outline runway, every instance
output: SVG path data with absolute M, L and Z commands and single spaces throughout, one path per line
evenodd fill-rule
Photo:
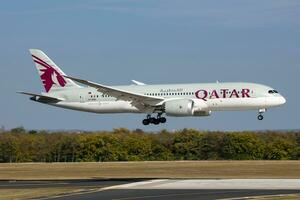
M 62 187 L 68 186 L 71 187 L 91 187 L 102 188 L 111 186 L 116 185 L 120 185 L 137 182 L 143 181 L 146 179 L 104 179 L 88 180 L 82 179 L 84 180 L 52 180 L 46 181 L 48 180 L 38 181 L 33 180 L 25 181 L 0 181 L 0 189 L 28 189 L 41 188 Z
M 96 189 L 83 191 L 78 193 L 64 194 L 53 197 L 43 197 L 37 199 L 48 199 L 65 200 L 72 199 L 76 200 L 87 199 L 97 199 L 106 200 L 110 199 L 121 200 L 146 199 L 172 199 L 176 200 L 183 199 L 201 199 L 205 200 L 220 199 L 245 199 L 249 197 L 256 196 L 282 195 L 285 194 L 300 194 L 300 179 L 218 179 L 158 179 L 152 180 L 132 179 L 116 180 L 109 179 L 107 180 L 85 180 L 63 181 L 46 181 L 4 182 L 0 182 L 0 188 L 23 188 L 54 187 L 63 187 L 68 186 L 85 187 L 89 186 Z

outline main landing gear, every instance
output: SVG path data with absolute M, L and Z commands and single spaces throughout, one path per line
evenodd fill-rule
M 152 115 L 148 114 L 146 119 L 145 119 L 142 121 L 143 125 L 147 125 L 152 124 L 157 125 L 161 123 L 166 123 L 166 121 L 167 121 L 165 117 L 161 117 L 162 114 L 158 114 L 156 118 L 155 117 L 151 117 L 151 116 Z
M 266 109 L 260 109 L 258 115 L 258 120 L 260 120 L 260 121 L 264 119 L 263 113 L 266 112 Z

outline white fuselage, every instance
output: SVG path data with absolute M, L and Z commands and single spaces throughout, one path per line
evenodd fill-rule
M 68 76 L 42 51 L 38 49 L 29 49 L 30 53 L 43 85 L 46 92 L 41 94 L 29 92 L 19 92 L 19 93 L 31 96 L 31 100 L 50 105 L 64 108 L 88 112 L 99 113 L 147 113 L 147 117 L 142 122 L 144 125 L 166 123 L 166 118 L 161 115 L 181 117 L 194 116 L 209 116 L 212 111 L 259 110 L 258 120 L 263 120 L 262 114 L 268 108 L 279 106 L 286 102 L 285 98 L 272 88 L 261 84 L 245 83 L 236 83 L 178 84 L 148 85 L 134 80 L 135 85 L 123 86 L 109 86 L 74 77 Z M 154 113 L 158 114 L 155 118 L 150 115 Z M 83 87 L 77 84 L 78 83 L 88 87 Z
M 248 110 L 254 110 L 265 109 L 282 105 L 287 100 L 270 87 L 258 84 L 248 83 L 211 83 L 209 84 L 179 84 L 157 85 L 140 85 L 118 86 L 113 86 L 116 88 L 144 95 L 150 96 L 161 97 L 165 98 L 165 102 L 176 99 L 190 99 L 199 104 L 204 106 L 199 106 L 201 111 L 225 111 Z M 37 101 L 59 107 L 82 111 L 98 113 L 150 113 L 161 112 L 161 110 L 157 111 L 154 107 L 144 107 L 132 105 L 131 101 L 125 101 L 114 98 L 97 91 L 97 89 L 89 87 L 64 90 L 57 90 L 54 92 L 48 93 L 48 96 L 58 97 L 65 100 L 57 102 L 44 102 L 34 99 Z

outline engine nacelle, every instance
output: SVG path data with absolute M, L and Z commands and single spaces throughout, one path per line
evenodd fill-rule
M 172 100 L 165 102 L 165 109 L 166 115 L 171 116 L 179 116 L 177 117 L 184 116 L 193 116 L 193 111 L 194 103 L 192 100 L 188 99 L 178 99 L 176 100 Z
M 194 103 L 194 108 L 193 106 L 194 112 L 207 111 L 208 111 L 208 106 L 205 101 L 204 101 L 201 99 L 192 99 Z
M 166 102 L 165 101 L 164 107 L 165 105 L 165 111 L 166 115 L 171 116 L 183 117 L 186 116 L 207 116 L 211 115 L 211 111 L 208 110 L 208 106 L 207 105 L 203 100 L 195 99 L 177 99 L 175 100 L 170 100 Z
M 196 116 L 200 117 L 203 116 L 201 117 L 210 116 L 211 115 L 211 111 L 194 111 L 193 116 L 194 116 L 198 117 Z

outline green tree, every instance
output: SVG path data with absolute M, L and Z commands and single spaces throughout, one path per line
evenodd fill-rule
M 263 159 L 265 146 L 264 144 L 259 138 L 256 134 L 246 133 L 228 133 L 230 134 L 225 134 L 223 138 L 221 152 L 221 156 L 223 159 L 244 160 L 252 160 Z

